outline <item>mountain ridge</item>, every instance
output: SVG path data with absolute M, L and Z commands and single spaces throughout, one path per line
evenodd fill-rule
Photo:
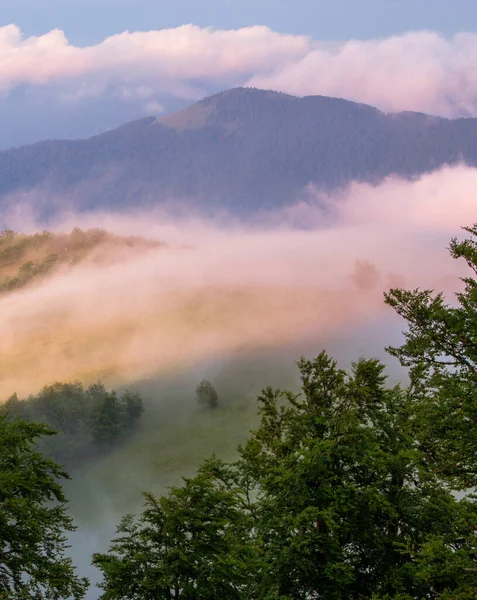
M 278 208 L 295 201 L 309 184 L 327 192 L 338 189 L 356 180 L 375 184 L 391 175 L 412 178 L 444 166 L 461 163 L 477 166 L 477 118 L 448 119 L 414 112 L 384 113 L 373 107 L 343 99 L 320 96 L 297 97 L 282 93 L 251 88 L 235 88 L 208 97 L 180 111 L 158 118 L 144 117 L 107 132 L 82 140 L 49 140 L 0 152 L 0 205 L 8 197 L 25 191 L 38 190 L 43 196 L 66 197 L 81 209 L 145 206 L 171 202 L 189 203 L 198 208 L 223 209 L 242 214 Z

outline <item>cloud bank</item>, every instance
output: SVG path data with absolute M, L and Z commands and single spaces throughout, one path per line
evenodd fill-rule
M 213 361 L 235 353 L 290 346 L 318 351 L 339 339 L 351 351 L 348 340 L 350 330 L 364 340 L 373 327 L 394 333 L 387 343 L 395 343 L 396 329 L 405 326 L 383 302 L 382 291 L 394 285 L 430 287 L 450 293 L 458 290 L 462 266 L 449 258 L 446 247 L 450 238 L 459 233 L 459 226 L 474 222 L 477 204 L 471 190 L 477 188 L 477 170 L 462 167 L 445 169 L 412 182 L 392 178 L 375 187 L 357 183 L 329 202 L 337 208 L 326 223 L 319 219 L 319 205 L 295 206 L 295 211 L 307 210 L 308 229 L 298 228 L 293 210 L 285 211 L 252 226 L 215 224 L 198 218 L 173 218 L 164 213 L 68 215 L 55 225 L 57 230 L 68 230 L 74 225 L 103 227 L 115 233 L 140 235 L 167 242 L 167 248 L 150 249 L 112 264 L 80 264 L 45 281 L 42 285 L 0 297 L 0 395 L 5 398 L 15 390 L 21 395 L 37 391 L 39 387 L 55 380 L 103 380 L 114 386 L 152 375 L 192 368 L 205 360 Z
M 125 101 L 139 101 L 146 111 L 160 111 L 164 94 L 194 100 L 217 90 L 241 85 L 271 88 L 298 95 L 320 94 L 341 97 L 374 105 L 385 111 L 413 110 L 451 117 L 477 114 L 477 33 L 460 33 L 449 39 L 430 31 L 417 31 L 382 39 L 360 40 L 332 43 L 303 36 L 277 33 L 264 26 L 256 26 L 234 30 L 217 30 L 190 25 L 148 32 L 124 32 L 107 38 L 99 44 L 87 47 L 74 47 L 61 30 L 54 30 L 37 37 L 24 37 L 16 25 L 0 27 L 0 89 L 5 95 L 22 86 L 52 87 L 64 103 L 76 103 L 113 92 Z

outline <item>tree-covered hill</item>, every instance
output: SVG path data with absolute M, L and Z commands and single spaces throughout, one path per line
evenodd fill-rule
M 0 232 L 0 294 L 27 286 L 51 274 L 62 265 L 75 265 L 86 259 L 98 262 L 111 261 L 131 253 L 137 250 L 144 250 L 161 246 L 158 242 L 136 237 L 125 237 L 117 236 L 100 229 L 83 230 L 76 228 L 69 233 L 54 233 L 47 231 L 30 235 L 22 234 L 7 230 Z
M 378 182 L 392 174 L 411 178 L 449 164 L 464 163 L 477 166 L 477 118 L 465 118 L 452 120 L 408 112 L 387 114 L 369 106 L 335 98 L 312 96 L 301 98 L 263 90 L 238 88 L 205 99 L 180 112 L 158 119 L 147 117 L 86 140 L 51 140 L 0 152 L 0 201 L 32 189 L 47 190 L 49 194 L 65 196 L 83 208 L 101 207 L 112 208 L 184 201 L 202 209 L 226 209 L 243 214 L 279 207 L 295 201 L 310 182 L 320 189 L 333 190 L 354 181 Z

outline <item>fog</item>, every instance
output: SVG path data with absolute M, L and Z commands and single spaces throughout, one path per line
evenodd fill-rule
M 463 167 L 443 170 L 411 183 L 392 178 L 376 187 L 356 183 L 337 198 L 317 198 L 307 204 L 298 204 L 279 213 L 264 215 L 261 222 L 245 225 L 221 217 L 220 222 L 202 220 L 200 216 L 173 218 L 161 210 L 132 214 L 64 214 L 48 225 L 61 232 L 77 225 L 84 227 L 99 226 L 116 233 L 141 235 L 168 245 L 123 257 L 118 261 L 86 261 L 47 280 L 41 285 L 0 298 L 1 354 L 0 391 L 3 398 L 14 392 L 25 395 L 54 380 L 104 380 L 114 386 L 172 370 L 188 368 L 198 362 L 245 349 L 274 348 L 301 341 L 324 345 L 351 327 L 393 316 L 383 303 L 382 292 L 393 285 L 430 287 L 455 286 L 458 265 L 447 256 L 448 238 L 458 233 L 458 226 L 470 223 L 475 205 L 471 192 L 477 180 L 477 171 Z M 371 262 L 378 274 L 375 282 L 362 286 L 351 277 L 358 261 Z
M 0 390 L 4 396 L 14 391 L 24 395 L 55 379 L 78 379 L 90 381 L 100 378 L 117 385 L 245 348 L 276 347 L 300 340 L 327 340 L 370 318 L 381 318 L 387 309 L 382 303 L 382 291 L 395 281 L 405 281 L 412 285 L 432 285 L 445 273 L 445 240 L 438 236 L 422 246 L 422 240 L 409 232 L 344 226 L 322 231 L 205 231 L 201 234 L 190 231 L 184 239 L 192 247 L 174 246 L 146 251 L 140 256 L 107 265 L 85 264 L 59 274 L 42 285 L 1 298 L 0 305 L 2 367 Z M 357 260 L 371 262 L 381 276 L 369 289 L 359 289 L 351 277 Z
M 109 387 L 128 386 L 143 392 L 147 414 L 133 438 L 115 452 L 79 469 L 66 488 L 79 529 L 73 537 L 72 555 L 87 575 L 90 552 L 106 548 L 120 515 L 141 508 L 141 491 L 161 492 L 191 472 L 213 451 L 223 457 L 232 456 L 237 442 L 243 441 L 256 419 L 255 397 L 261 388 L 269 384 L 299 389 L 294 361 L 304 354 L 311 357 L 325 348 L 345 367 L 360 356 L 379 356 L 387 362 L 391 382 L 405 379 L 405 373 L 383 352 L 386 345 L 399 343 L 405 325 L 383 301 L 383 292 L 393 285 L 444 290 L 451 301 L 464 269 L 447 255 L 449 239 L 474 220 L 477 171 L 462 167 L 445 169 L 412 182 L 391 178 L 376 187 L 356 183 L 335 197 L 323 197 L 312 189 L 308 190 L 309 201 L 297 203 L 282 211 L 262 215 L 246 225 L 222 214 L 217 220 L 201 218 L 200 214 L 176 217 L 159 208 L 147 212 L 75 214 L 65 211 L 47 224 L 36 222 L 33 213 L 18 211 L 9 216 L 12 229 L 33 231 L 47 226 L 56 231 L 69 231 L 73 227 L 100 227 L 117 234 L 138 235 L 166 244 L 102 261 L 86 260 L 74 267 L 64 269 L 35 286 L 0 297 L 0 397 L 5 399 L 15 391 L 22 397 L 56 380 L 92 382 L 100 379 Z M 194 400 L 194 386 L 204 377 L 211 379 L 218 390 L 222 405 L 213 416 L 200 411 Z M 98 597 L 93 587 L 89 598 Z

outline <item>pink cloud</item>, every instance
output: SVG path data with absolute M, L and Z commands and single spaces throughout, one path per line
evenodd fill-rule
M 261 87 L 278 87 L 296 95 L 319 94 L 341 97 L 374 105 L 386 111 L 412 110 L 450 116 L 476 113 L 477 87 L 477 75 L 475 69 L 477 57 L 477 34 L 458 34 L 449 40 L 433 32 L 419 31 L 383 39 L 360 41 L 354 40 L 333 46 L 317 43 L 312 50 L 299 60 L 280 68 L 271 75 L 256 74 L 247 83 Z
M 85 48 L 72 46 L 62 31 L 54 30 L 37 37 L 24 38 L 16 25 L 0 27 L 0 88 L 5 94 L 18 85 L 53 85 L 58 88 L 60 96 L 69 99 L 102 94 L 110 85 L 124 91 L 124 96 L 142 98 L 145 89 L 149 90 L 146 102 L 151 103 L 159 93 L 168 93 L 195 100 L 213 89 L 246 85 L 276 89 L 298 95 L 320 94 L 341 97 L 374 105 L 385 111 L 413 110 L 448 116 L 477 114 L 477 34 L 463 32 L 449 39 L 430 31 L 411 32 L 383 39 L 355 40 L 339 43 L 313 40 L 305 36 L 280 34 L 260 25 L 234 30 L 218 30 L 191 25 L 145 32 L 124 32 L 107 38 L 99 44 Z
M 461 225 L 471 224 L 477 221 L 477 169 L 463 166 L 445 168 L 422 176 L 415 181 L 407 181 L 394 176 L 375 186 L 363 183 L 353 183 L 342 198 L 334 206 L 341 222 L 355 226 L 372 224 L 376 226 L 392 226 L 396 228 L 405 226 L 409 229 L 424 231 L 446 232 L 457 231 Z
M 402 323 L 383 302 L 382 291 L 393 285 L 429 287 L 445 291 L 449 299 L 459 286 L 458 275 L 464 275 L 463 265 L 451 259 L 446 248 L 451 237 L 460 234 L 460 226 L 476 222 L 477 169 L 454 166 L 411 181 L 390 178 L 376 187 L 355 183 L 344 194 L 329 199 L 328 210 L 337 207 L 331 221 L 324 223 L 320 197 L 314 205 L 310 189 L 310 202 L 293 208 L 263 217 L 252 226 L 232 221 L 229 225 L 196 216 L 173 217 L 163 209 L 117 213 L 64 214 L 52 228 L 61 231 L 98 226 L 119 234 L 134 234 L 167 242 L 167 246 L 130 255 L 129 261 L 111 254 L 116 260 L 102 264 L 92 260 L 61 272 L 37 286 L 0 298 L 0 354 L 0 402 L 15 390 L 24 395 L 55 379 L 83 379 L 90 382 L 100 377 L 115 385 L 172 369 L 192 368 L 201 361 L 255 349 L 284 348 L 291 343 L 304 349 L 343 343 L 351 353 L 356 342 L 349 342 L 350 331 L 360 331 L 359 341 L 368 339 L 373 327 L 394 336 Z M 11 227 L 25 230 L 42 229 L 31 214 L 19 211 L 16 204 L 16 213 L 10 216 Z M 361 285 L 351 276 L 364 266 L 372 271 L 371 285 Z M 310 226 L 306 230 L 295 224 L 303 219 Z
M 38 37 L 23 38 L 20 30 L 15 24 L 0 28 L 0 78 L 2 90 L 7 91 L 20 84 L 40 85 L 76 82 L 83 91 L 88 82 L 97 87 L 99 81 L 105 86 L 113 84 L 131 90 L 136 87 L 140 96 L 144 87 L 151 87 L 156 91 L 164 91 L 186 96 L 197 94 L 193 82 L 201 79 L 244 81 L 256 72 L 257 64 L 266 72 L 289 60 L 297 60 L 309 50 L 309 40 L 303 36 L 283 35 L 260 26 L 228 31 L 205 29 L 192 25 L 186 25 L 173 29 L 144 32 L 125 32 L 107 38 L 98 45 L 82 48 L 71 46 L 62 31 L 55 30 Z

